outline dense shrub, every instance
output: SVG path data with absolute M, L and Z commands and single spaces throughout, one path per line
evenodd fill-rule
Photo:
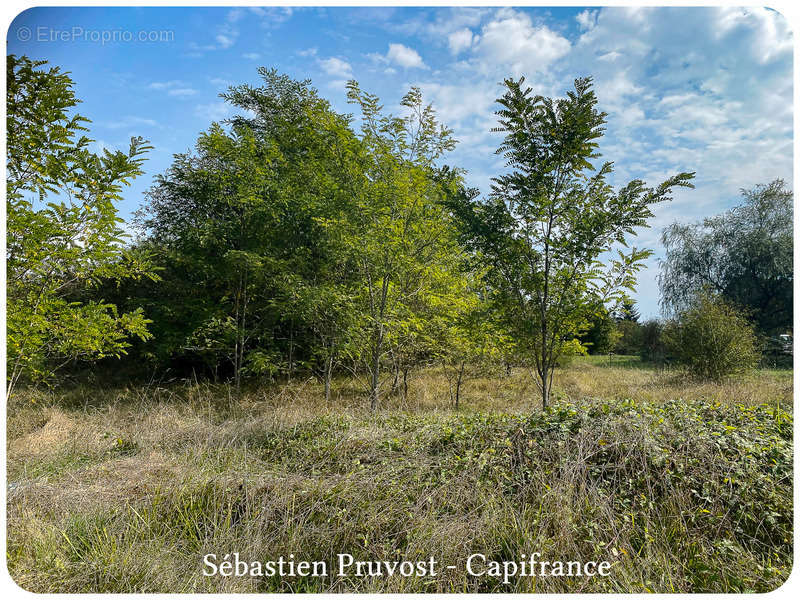
M 665 326 L 662 337 L 667 351 L 671 354 L 693 374 L 701 378 L 720 379 L 752 369 L 758 364 L 760 357 L 760 350 L 754 330 L 742 313 L 718 297 L 703 293 L 698 295 L 690 307 Z
M 667 351 L 662 337 L 664 326 L 660 321 L 652 319 L 645 322 L 640 326 L 639 338 L 639 353 L 642 359 L 651 362 L 663 362 L 667 357 Z
M 619 336 L 614 319 L 608 313 L 604 311 L 596 314 L 591 318 L 587 329 L 579 338 L 582 344 L 588 347 L 589 354 L 597 355 L 610 353 L 614 348 L 616 342 Z
M 642 349 L 643 338 L 642 325 L 635 321 L 629 320 L 621 320 L 616 324 L 617 336 L 614 346 L 614 351 L 616 354 L 629 355 L 636 355 L 641 353 Z

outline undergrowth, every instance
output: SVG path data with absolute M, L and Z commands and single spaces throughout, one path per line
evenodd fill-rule
M 488 410 L 478 401 L 459 413 L 441 406 L 370 413 L 363 410 L 283 410 L 273 397 L 247 403 L 205 397 L 195 389 L 176 397 L 133 402 L 119 398 L 103 406 L 11 405 L 8 415 L 17 428 L 9 435 L 8 565 L 13 578 L 26 589 L 42 592 L 264 592 L 276 591 L 487 592 L 745 592 L 774 590 L 788 577 L 792 563 L 792 417 L 790 397 L 781 403 L 723 400 L 706 394 L 658 399 L 639 396 L 568 398 L 564 392 L 549 410 Z M 282 555 L 336 564 L 336 554 L 348 552 L 360 560 L 436 560 L 460 566 L 434 577 L 204 577 L 202 556 L 236 553 L 246 560 L 270 561 Z M 463 566 L 467 554 L 481 553 L 494 560 L 512 560 L 539 551 L 543 560 L 607 560 L 612 564 L 610 577 L 520 577 L 505 585 L 499 578 L 469 576 Z

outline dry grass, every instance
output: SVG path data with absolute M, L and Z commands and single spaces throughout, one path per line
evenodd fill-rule
M 435 368 L 412 377 L 408 398 L 390 397 L 374 415 L 365 410 L 365 398 L 349 379 L 337 380 L 331 402 L 326 405 L 320 384 L 312 380 L 249 390 L 237 399 L 228 387 L 182 383 L 121 389 L 74 388 L 54 394 L 26 390 L 8 406 L 8 566 L 18 584 L 32 591 L 115 592 L 407 591 L 764 591 L 778 587 L 791 569 L 791 372 L 765 371 L 723 385 L 695 382 L 621 358 L 580 358 L 558 373 L 555 408 L 541 416 L 534 386 L 522 368 L 509 376 L 475 376 L 466 382 L 460 411 L 451 409 L 447 381 Z M 473 551 L 504 559 L 538 550 L 551 559 L 612 560 L 611 578 L 520 578 L 508 586 L 489 578 L 470 578 L 460 568 L 433 579 L 284 579 L 203 577 L 202 554 L 235 552 L 255 561 L 288 554 L 331 561 L 337 552 L 350 552 L 364 559 L 435 557 L 456 564 Z

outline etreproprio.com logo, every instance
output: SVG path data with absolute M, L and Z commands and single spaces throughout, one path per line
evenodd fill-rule
M 22 26 L 16 29 L 16 37 L 18 41 L 43 43 L 52 42 L 79 42 L 98 43 L 102 45 L 112 43 L 161 43 L 174 41 L 174 32 L 170 30 L 143 30 L 135 31 L 120 29 L 87 29 L 77 26 L 66 29 L 60 29 L 43 26 L 33 27 Z

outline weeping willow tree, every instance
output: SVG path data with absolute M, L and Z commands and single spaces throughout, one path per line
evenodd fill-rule
M 767 185 L 758 185 L 750 190 L 742 190 L 744 202 L 728 211 L 694 224 L 673 223 L 663 232 L 662 241 L 667 251 L 658 276 L 663 308 L 669 313 L 676 313 L 689 307 L 699 291 L 705 289 L 746 310 L 763 333 L 775 333 L 792 325 L 793 300 L 793 194 L 779 178 Z

